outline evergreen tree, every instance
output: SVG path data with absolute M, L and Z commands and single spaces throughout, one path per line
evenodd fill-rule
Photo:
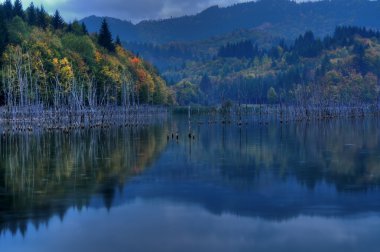
M 3 8 L 0 8 L 0 35 L 1 33 L 0 40 L 0 55 L 2 55 L 8 43 L 8 36 L 7 27 L 5 21 L 5 16 Z M 3 92 L 0 92 L 0 105 L 5 105 L 5 99 L 6 99 L 4 90 Z M 1 63 L 0 61 L 0 65 L 1 67 Z
M 39 7 L 41 8 L 37 8 L 36 15 L 37 13 L 37 25 L 42 28 L 45 29 L 46 29 L 48 25 L 47 14 L 43 6 Z
M 28 8 L 26 12 L 27 14 L 27 20 L 29 25 L 36 25 L 37 21 L 37 18 L 36 9 L 33 3 L 33 1 Z
M 248 40 L 244 41 L 243 41 L 236 43 L 229 43 L 225 46 L 223 46 L 219 49 L 218 56 L 219 57 L 225 57 L 248 58 L 252 58 L 256 56 L 259 56 L 260 53 L 257 45 L 253 46 L 252 42 Z
M 13 7 L 13 16 L 18 16 L 22 18 L 23 19 L 25 19 L 25 13 L 24 13 L 22 4 L 20 0 L 16 0 Z
M 84 35 L 81 24 L 76 20 L 75 19 L 72 23 L 68 24 L 67 29 L 68 32 L 71 32 L 77 35 Z
M 3 5 L 4 12 L 4 16 L 7 20 L 11 20 L 13 17 L 13 6 L 11 0 L 6 0 Z
M 0 56 L 3 53 L 8 43 L 8 32 L 4 17 L 5 17 L 5 14 L 2 9 L 0 12 L 0 35 L 1 33 L 0 40 Z
M 109 29 L 106 19 L 103 19 L 103 20 L 99 34 L 98 39 L 98 41 L 99 45 L 103 46 L 103 47 L 112 52 L 115 51 L 115 47 L 113 43 L 112 36 L 112 35 Z
M 309 31 L 307 31 L 302 37 L 302 35 L 298 37 L 295 41 L 294 46 L 295 51 L 301 56 L 304 57 L 309 57 L 309 58 L 318 56 L 322 51 L 323 49 L 323 44 L 321 40 L 315 38 L 313 32 Z
M 86 26 L 85 23 L 82 22 L 82 30 L 85 35 L 88 35 L 88 31 Z
M 122 46 L 121 41 L 119 35 L 117 35 L 116 39 L 115 44 L 119 46 Z
M 72 23 L 69 23 L 67 27 L 67 32 L 73 32 L 73 27 Z
M 58 10 L 56 10 L 54 15 L 52 19 L 52 26 L 55 30 L 62 29 L 64 26 L 64 22 Z

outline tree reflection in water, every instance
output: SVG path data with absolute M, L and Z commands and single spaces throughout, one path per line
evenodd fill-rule
M 68 208 L 73 207 L 80 209 L 89 205 L 92 196 L 100 194 L 104 200 L 104 204 L 107 208 L 111 207 L 116 188 L 122 188 L 129 178 L 141 173 L 161 152 L 167 143 L 164 134 L 166 127 L 158 126 L 153 126 L 145 128 L 80 131 L 68 135 L 60 133 L 50 133 L 35 135 L 17 135 L 1 138 L 0 167 L 0 233 L 8 229 L 13 233 L 20 232 L 25 234 L 28 221 L 34 223 L 35 227 L 48 222 L 53 215 L 57 215 L 63 218 Z
M 0 165 L 0 230 L 25 233 L 29 221 L 37 227 L 47 222 L 55 214 L 63 218 L 70 206 L 80 209 L 99 204 L 90 201 L 96 196 L 103 198 L 101 206 L 109 209 L 113 206 L 135 198 L 152 199 L 168 199 L 176 204 L 183 202 L 199 205 L 215 214 L 228 212 L 238 215 L 282 220 L 303 214 L 312 215 L 343 215 L 368 212 L 380 212 L 380 192 L 378 187 L 380 183 L 380 121 L 376 119 L 352 120 L 339 120 L 281 125 L 275 122 L 265 125 L 250 124 L 240 127 L 236 125 L 193 125 L 196 140 L 189 140 L 185 133 L 188 128 L 187 119 L 174 118 L 172 122 L 145 128 L 83 131 L 68 135 L 56 133 L 33 135 L 13 136 L 1 139 Z M 167 135 L 178 130 L 180 134 L 179 141 L 167 139 Z M 126 193 L 118 202 L 114 201 L 115 195 Z

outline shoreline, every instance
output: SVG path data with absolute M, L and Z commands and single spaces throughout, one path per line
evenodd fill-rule
M 127 107 L 117 106 L 97 107 L 77 109 L 72 109 L 68 107 L 54 108 L 50 108 L 46 109 L 41 107 L 31 106 L 7 108 L 8 107 L 0 107 L 0 128 L 3 135 L 20 132 L 46 131 L 59 130 L 68 133 L 69 131 L 78 129 L 101 128 L 119 127 L 140 126 L 152 123 L 159 118 L 166 117 L 168 113 L 167 108 L 162 106 L 133 106 Z

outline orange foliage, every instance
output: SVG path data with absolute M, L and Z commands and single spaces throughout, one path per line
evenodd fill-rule
M 130 58 L 131 63 L 136 64 L 140 64 L 141 60 L 139 58 L 135 57 L 131 59 Z
M 95 54 L 95 59 L 98 64 L 101 60 L 102 60 L 103 56 L 99 51 L 96 51 Z

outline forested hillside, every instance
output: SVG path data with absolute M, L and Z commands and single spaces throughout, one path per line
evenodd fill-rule
M 52 16 L 48 15 L 42 6 L 36 8 L 32 3 L 25 11 L 22 6 L 21 1 L 17 0 L 13 3 L 7 0 L 0 7 L 0 27 L 1 35 L 0 39 L 1 63 L 1 87 L 0 104 L 11 106 L 27 106 L 42 104 L 46 106 L 62 106 L 75 104 L 79 106 L 94 106 L 132 104 L 164 104 L 173 103 L 174 99 L 164 80 L 160 77 L 154 67 L 127 50 L 123 49 L 118 39 L 114 40 L 109 30 L 107 22 L 104 20 L 97 34 L 89 35 L 85 25 L 76 21 L 69 23 L 64 22 L 58 11 Z
M 135 42 L 122 42 L 122 45 L 152 63 L 159 69 L 161 73 L 165 75 L 166 71 L 173 69 L 179 69 L 183 67 L 187 61 L 191 60 L 194 61 L 204 61 L 211 60 L 217 53 L 220 47 L 228 43 L 235 43 L 246 40 L 252 41 L 256 44 L 260 45 L 261 48 L 269 48 L 283 40 L 279 37 L 273 36 L 263 31 L 255 30 L 239 30 L 219 36 L 204 40 L 184 42 L 175 41 L 164 44 L 156 44 L 148 42 L 147 43 Z
M 260 0 L 223 7 L 213 6 L 196 15 L 153 21 L 144 21 L 134 25 L 128 22 L 110 18 L 111 30 L 120 35 L 123 46 L 156 65 L 167 82 L 175 88 L 179 104 L 197 103 L 206 104 L 215 104 L 230 99 L 236 101 L 240 100 L 249 103 L 290 101 L 299 103 L 301 90 L 306 98 L 316 94 L 317 90 L 305 90 L 316 87 L 312 83 L 329 90 L 329 101 L 352 102 L 352 97 L 360 94 L 353 89 L 347 90 L 339 84 L 346 83 L 362 88 L 369 83 L 372 91 L 355 99 L 374 102 L 377 92 L 377 85 L 379 77 L 379 42 L 374 32 L 380 28 L 380 1 L 358 0 L 331 0 L 300 2 L 285 0 Z M 94 32 L 100 25 L 101 19 L 93 16 L 83 20 Z M 366 30 L 352 27 L 366 27 Z
M 338 27 L 332 36 L 327 36 L 322 40 L 316 37 L 310 31 L 298 37 L 293 44 L 289 45 L 282 42 L 269 49 L 261 49 L 250 41 L 244 41 L 233 43 L 228 43 L 220 47 L 219 51 L 211 61 L 188 61 L 184 68 L 166 72 L 167 79 L 183 79 L 174 87 L 177 92 L 177 99 L 180 104 L 196 103 L 209 104 L 224 102 L 230 99 L 237 102 L 250 103 L 270 103 L 305 104 L 344 105 L 364 103 L 371 104 L 378 102 L 379 97 L 380 63 L 380 33 L 363 28 L 351 27 Z

